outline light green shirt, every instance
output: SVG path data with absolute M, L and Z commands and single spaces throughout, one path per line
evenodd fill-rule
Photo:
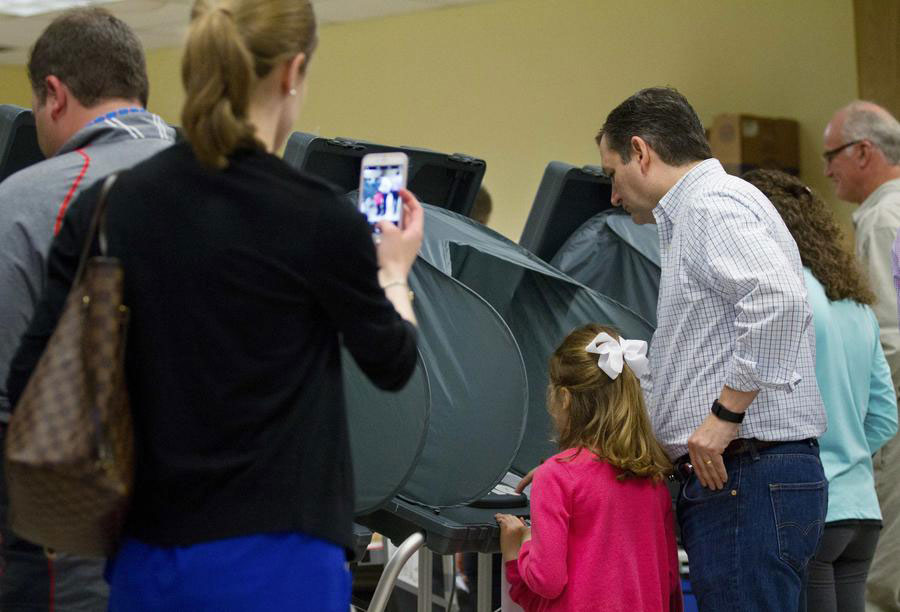
M 879 340 L 879 326 L 872 309 L 850 300 L 829 301 L 823 287 L 808 269 L 804 269 L 804 278 L 812 311 L 816 337 L 816 378 L 826 410 L 828 429 L 819 439 L 821 458 L 829 484 L 827 522 L 854 519 L 881 519 L 875 488 L 871 455 L 896 434 L 898 425 L 896 398 L 887 362 Z

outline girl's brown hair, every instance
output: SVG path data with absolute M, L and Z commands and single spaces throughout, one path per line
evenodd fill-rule
M 854 257 L 841 247 L 842 234 L 826 204 L 808 187 L 797 178 L 777 170 L 754 170 L 744 174 L 742 178 L 757 187 L 774 205 L 797 244 L 802 263 L 823 286 L 827 297 L 832 301 L 850 299 L 861 304 L 873 304 L 875 297 L 868 285 Z
M 658 480 L 672 471 L 671 463 L 653 433 L 638 379 L 627 365 L 614 381 L 598 367 L 597 355 L 587 352 L 586 348 L 599 333 L 605 332 L 615 338 L 621 337 L 614 329 L 596 324 L 589 324 L 570 333 L 550 358 L 549 369 L 548 408 L 556 425 L 558 445 L 562 449 L 586 449 L 623 471 L 617 478 L 622 479 L 630 476 L 647 477 Z
M 227 165 L 227 157 L 237 149 L 245 147 L 263 147 L 255 135 L 255 129 L 248 119 L 248 109 L 252 90 L 257 80 L 264 77 L 279 63 L 301 53 L 306 53 L 305 68 L 316 45 L 316 20 L 309 0 L 224 0 L 217 3 L 206 0 L 196 0 L 192 9 L 191 22 L 182 62 L 182 76 L 186 97 L 181 116 L 184 133 L 199 161 L 209 167 L 222 168 Z

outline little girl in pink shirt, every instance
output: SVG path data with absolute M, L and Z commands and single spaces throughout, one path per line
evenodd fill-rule
M 672 466 L 653 434 L 637 378 L 647 369 L 646 342 L 621 339 L 613 329 L 594 324 L 573 331 L 551 357 L 549 369 L 548 409 L 553 420 L 560 451 L 535 470 L 531 493 L 531 529 L 513 515 L 497 514 L 501 529 L 501 548 L 512 599 L 527 611 L 681 612 L 683 608 L 671 500 L 664 478 Z

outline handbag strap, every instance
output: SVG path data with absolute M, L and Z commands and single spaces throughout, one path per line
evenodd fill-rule
M 99 228 L 100 232 L 99 243 L 101 254 L 105 257 L 107 250 L 106 223 L 105 212 L 109 193 L 118 176 L 116 172 L 106 178 L 102 186 L 97 205 L 92 216 L 87 236 L 82 249 L 75 277 L 73 283 L 73 287 L 78 285 L 81 280 L 91 247 L 95 236 Z

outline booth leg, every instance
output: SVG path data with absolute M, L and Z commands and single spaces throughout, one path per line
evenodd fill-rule
M 418 532 L 409 536 L 398 548 L 386 565 L 377 585 L 367 612 L 384 612 L 390 596 L 396 584 L 400 571 L 414 553 L 423 547 L 425 540 L 424 534 Z M 422 583 L 421 564 L 422 560 L 420 558 L 420 569 L 419 573 L 420 587 L 420 593 Z M 428 555 L 420 555 L 428 558 L 430 562 L 430 551 Z M 427 583 L 430 587 L 430 572 Z
M 433 570 L 433 556 L 430 550 L 425 549 L 419 554 L 418 565 L 418 585 L 417 612 L 432 612 L 433 598 L 433 588 L 432 584 Z
M 477 570 L 478 579 L 477 582 L 477 593 L 476 608 L 477 612 L 492 612 L 492 555 L 485 553 L 478 553 Z

